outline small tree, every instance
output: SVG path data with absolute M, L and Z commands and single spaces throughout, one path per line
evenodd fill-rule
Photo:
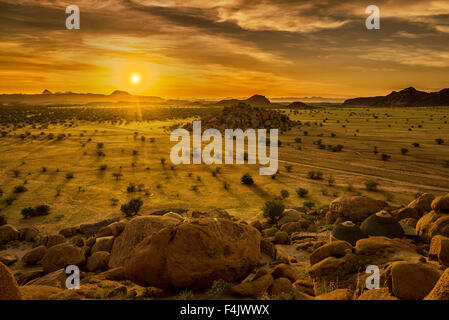
M 115 179 L 117 181 L 124 175 L 120 173 L 113 173 L 112 175 Z
M 252 177 L 249 173 L 244 174 L 241 178 L 241 183 L 245 185 L 253 185 L 254 183 L 254 181 Z
M 435 140 L 438 145 L 440 145 L 444 144 L 444 140 L 440 138 L 438 138 L 436 139 Z
M 283 213 L 285 209 L 285 205 L 281 199 L 274 199 L 266 202 L 265 203 L 262 209 L 263 209 L 263 213 L 264 217 L 268 219 L 271 223 L 276 223 Z
M 382 161 L 387 161 L 391 159 L 391 156 L 387 154 L 382 154 L 381 157 Z
M 22 185 L 19 185 L 15 187 L 14 188 L 13 192 L 16 194 L 23 193 L 27 191 L 27 188 L 26 187 Z
M 122 205 L 121 207 L 121 211 L 128 217 L 134 216 L 137 215 L 141 208 L 143 204 L 143 201 L 139 198 L 134 198 L 127 203 Z
M 406 148 L 402 148 L 401 151 L 402 155 L 405 155 L 410 151 Z

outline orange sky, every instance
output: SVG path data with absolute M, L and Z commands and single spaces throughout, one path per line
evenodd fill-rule
M 71 1 L 49 0 L 0 0 L 0 93 L 35 93 L 43 90 L 108 93 L 118 89 L 137 94 L 153 95 L 168 98 L 206 98 L 247 97 L 256 92 L 271 97 L 301 97 L 305 96 L 348 97 L 384 94 L 410 86 L 423 90 L 435 91 L 449 86 L 449 2 L 445 0 L 425 1 L 403 0 L 392 1 L 380 0 L 375 3 L 381 10 L 381 30 L 368 31 L 365 27 L 365 9 L 369 2 L 356 0 L 339 1 L 333 0 L 300 1 L 286 0 L 166 0 L 85 0 Z M 81 9 L 81 30 L 65 30 L 65 6 L 76 3 Z M 139 73 L 141 80 L 140 84 L 132 84 L 128 79 L 132 73 Z

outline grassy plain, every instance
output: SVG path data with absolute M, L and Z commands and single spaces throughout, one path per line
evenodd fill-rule
M 449 193 L 449 139 L 448 108 L 351 108 L 327 107 L 322 109 L 293 111 L 283 110 L 294 120 L 300 120 L 304 124 L 281 135 L 279 174 L 274 178 L 258 175 L 258 165 L 221 165 L 221 171 L 213 176 L 216 166 L 198 165 L 171 166 L 169 154 L 174 142 L 170 142 L 168 128 L 193 120 L 196 110 L 185 111 L 190 118 L 140 121 L 111 121 L 101 118 L 96 122 L 80 119 L 59 120 L 43 126 L 38 123 L 22 125 L 3 122 L 0 129 L 7 134 L 0 138 L 0 188 L 3 192 L 0 201 L 0 213 L 6 216 L 8 222 L 16 226 L 35 226 L 45 232 L 55 232 L 65 227 L 122 215 L 119 206 L 134 197 L 141 197 L 144 202 L 143 213 L 168 208 L 183 208 L 195 210 L 206 210 L 214 207 L 226 209 L 229 213 L 249 221 L 261 213 L 261 207 L 266 200 L 279 194 L 284 188 L 290 195 L 285 201 L 287 206 L 300 207 L 304 201 L 312 201 L 317 208 L 327 205 L 335 198 L 344 194 L 362 194 L 388 201 L 393 205 L 408 204 L 417 192 Z M 23 220 L 21 209 L 42 204 L 50 205 L 51 215 Z M 256 181 L 254 186 L 242 185 L 239 178 L 248 171 Z M 368 180 L 379 183 L 378 191 L 367 191 L 365 184 Z M 322 171 L 323 180 L 313 180 L 308 177 L 310 171 Z M 306 198 L 297 197 L 296 190 L 300 187 L 309 191 Z M 129 193 L 126 188 L 133 182 L 141 191 Z M 28 191 L 16 194 L 13 188 L 23 184 Z M 343 145 L 341 153 L 329 150 L 329 146 Z M 381 154 L 389 155 L 391 159 L 382 161 Z M 114 178 L 113 173 L 122 173 L 121 179 Z M 439 137 L 445 141 L 440 146 L 436 141 Z M 205 109 L 198 112 L 202 114 L 214 111 Z M 9 205 L 7 198 L 16 199 Z M 36 107 L 30 114 L 40 112 Z M 166 159 L 165 165 L 160 162 L 162 158 Z M 402 149 L 407 149 L 408 153 L 402 154 Z M 63 109 L 66 114 L 70 114 L 70 110 Z M 52 132 L 54 139 L 47 138 Z M 103 108 L 101 114 L 108 114 Z M 373 153 L 376 146 L 379 153 Z M 419 143 L 419 148 L 412 144 Z

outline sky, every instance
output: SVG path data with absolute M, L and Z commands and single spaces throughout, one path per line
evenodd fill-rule
M 269 97 L 310 97 L 314 96 L 340 98 L 363 96 L 382 95 L 411 86 L 424 91 L 438 91 L 449 86 L 449 0 L 418 1 L 414 0 L 313 0 L 165 0 L 0 0 L 0 93 L 38 93 L 46 89 L 55 92 L 87 92 L 108 94 L 117 89 L 132 93 L 178 99 L 213 99 L 233 97 L 240 98 L 260 93 Z M 65 8 L 69 5 L 79 5 L 80 13 L 80 30 L 68 30 L 65 25 L 66 17 Z M 380 30 L 368 30 L 364 22 L 369 15 L 365 12 L 367 5 L 377 5 L 380 9 Z M 129 80 L 138 75 L 139 83 Z

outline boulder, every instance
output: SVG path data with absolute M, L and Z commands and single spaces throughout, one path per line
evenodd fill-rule
M 281 296 L 279 295 L 288 294 L 293 294 L 296 290 L 293 286 L 291 281 L 289 279 L 285 278 L 278 278 L 273 281 L 272 287 L 271 285 L 270 290 L 270 295 L 275 298 Z
M 434 225 L 437 220 L 445 216 L 445 214 L 436 212 L 437 211 L 431 211 L 431 212 L 424 215 L 418 222 L 416 226 L 416 230 L 419 237 L 422 241 L 426 243 L 430 243 L 431 238 L 430 231 L 431 229 Z
M 420 219 L 422 215 L 416 208 L 405 207 L 397 210 L 394 210 L 392 213 L 393 217 L 398 221 L 409 218 L 418 219 Z
M 282 226 L 283 224 L 293 222 L 297 222 L 301 217 L 301 213 L 293 209 L 286 209 L 282 215 L 278 222 L 278 225 Z
M 431 240 L 434 236 L 439 235 L 449 237 L 449 215 L 444 215 L 444 216 L 436 220 L 429 230 L 429 237 Z
M 288 244 L 289 242 L 289 237 L 287 233 L 283 231 L 278 231 L 274 236 L 273 243 L 278 244 Z
M 356 223 L 361 222 L 371 215 L 382 210 L 384 208 L 388 207 L 388 205 L 385 201 L 377 200 L 364 196 L 343 196 L 336 199 L 330 204 L 330 208 L 331 212 L 335 213 L 337 216 Z
M 314 286 L 313 282 L 305 280 L 299 279 L 293 283 L 293 287 L 299 291 L 304 293 L 310 296 L 315 296 L 314 287 Z
M 431 205 L 432 210 L 439 212 L 448 213 L 449 213 L 449 194 L 446 194 L 448 195 L 438 197 L 434 199 Z
M 442 265 L 449 267 L 449 238 L 439 235 L 437 235 L 432 238 L 429 251 L 429 259 L 437 261 Z
M 386 271 L 388 288 L 393 295 L 403 300 L 421 300 L 429 294 L 441 276 L 442 272 L 429 263 L 403 261 L 399 261 L 391 264 Z
M 25 271 L 21 273 L 16 274 L 15 277 L 19 285 L 24 285 L 29 282 L 35 279 L 44 275 L 43 268 L 39 268 L 39 269 L 29 271 Z
M 125 271 L 124 272 L 124 267 L 119 267 L 117 268 L 111 269 L 99 274 L 98 275 L 99 278 L 106 280 L 117 281 L 121 281 L 126 280 Z
M 352 300 L 353 296 L 354 295 L 352 290 L 346 289 L 337 289 L 330 292 L 322 294 L 316 297 L 317 300 L 329 300 L 327 301 L 334 300 Z
M 192 221 L 194 222 L 170 226 L 148 237 L 138 245 L 131 255 L 125 265 L 125 273 L 128 279 L 142 286 L 155 286 L 161 288 L 179 287 L 208 288 L 217 280 L 222 279 L 229 282 L 241 281 L 253 270 L 259 261 L 261 236 L 258 230 L 246 224 L 233 222 L 225 219 L 213 219 L 207 218 Z
M 26 264 L 31 265 L 35 265 L 39 263 L 43 258 L 47 252 L 47 248 L 44 246 L 40 246 L 35 248 L 34 248 L 29 251 L 22 257 L 22 261 Z
M 116 238 L 112 247 L 109 263 L 109 267 L 112 268 L 123 266 L 128 258 L 132 250 L 144 239 L 148 236 L 153 234 L 161 230 L 166 227 L 180 223 L 178 220 L 172 218 L 157 216 L 142 216 L 134 218 L 127 223 L 122 233 Z
M 165 217 L 174 218 L 180 221 L 180 222 L 184 221 L 184 218 L 179 214 L 174 212 L 170 212 L 163 215 Z
M 66 228 L 59 231 L 59 234 L 66 238 L 69 238 L 75 235 L 79 232 L 79 227 L 68 227 L 70 228 Z
M 279 264 L 273 269 L 272 273 L 271 273 L 274 279 L 281 278 L 286 278 L 290 280 L 291 282 L 295 282 L 298 278 L 298 274 L 296 270 L 292 267 L 290 265 L 284 264 Z
M 21 228 L 19 231 L 21 235 L 21 237 L 20 238 L 25 241 L 30 242 L 34 241 L 39 233 L 39 231 L 37 228 L 31 227 L 24 227 L 26 228 Z
M 111 224 L 119 221 L 121 219 L 117 218 L 113 218 L 111 219 L 107 219 L 99 222 L 79 225 L 79 232 L 87 236 L 91 236 L 94 235 L 99 232 L 100 229 Z
M 45 236 L 42 238 L 40 243 L 48 248 L 50 248 L 56 245 L 66 242 L 66 238 L 63 236 L 59 234 L 55 234 L 51 235 Z
M 281 226 L 280 230 L 285 232 L 289 235 L 295 232 L 297 232 L 306 231 L 309 227 L 311 224 L 311 222 L 307 220 L 303 219 L 300 220 L 295 222 L 289 222 L 285 223 Z
M 360 228 L 360 227 L 349 221 L 337 225 L 332 231 L 332 238 L 336 240 L 339 240 L 347 242 L 354 246 L 358 240 L 362 239 L 367 237 Z
M 49 300 L 49 297 L 56 294 L 60 293 L 63 291 L 62 289 L 50 286 L 40 285 L 29 285 L 31 286 L 26 286 L 20 287 L 20 291 L 22 295 L 24 300 Z
M 426 193 L 411 202 L 408 206 L 410 208 L 416 209 L 419 213 L 420 217 L 421 217 L 425 214 L 431 211 L 431 204 L 435 197 L 434 195 L 427 193 Z
M 399 221 L 401 225 L 404 224 L 409 226 L 414 229 L 415 229 L 414 234 L 418 234 L 416 232 L 416 227 L 418 220 L 418 219 L 411 218 L 407 218 Z
M 110 255 L 110 253 L 105 251 L 98 251 L 94 253 L 88 258 L 86 268 L 89 272 L 93 272 L 105 270 L 108 268 L 108 264 Z
M 9 266 L 15 263 L 18 259 L 18 258 L 15 254 L 3 253 L 5 254 L 0 254 L 0 262 L 1 262 L 7 266 Z
M 19 239 L 20 233 L 14 226 L 7 224 L 6 225 L 0 226 L 0 245 L 10 243 L 8 242 L 14 241 Z
M 328 257 L 335 257 L 337 258 L 345 256 L 347 254 L 352 252 L 352 245 L 345 241 L 334 241 L 320 247 L 311 253 L 310 257 L 310 263 L 312 266 Z
M 110 236 L 117 237 L 122 233 L 125 227 L 127 222 L 123 221 L 119 221 L 111 224 L 100 229 L 97 235 L 97 238 Z
M 393 296 L 390 292 L 388 288 L 381 288 L 379 289 L 373 289 L 364 291 L 358 298 L 357 300 L 373 300 L 371 301 L 380 300 L 399 300 L 398 298 Z
M 91 250 L 91 254 L 94 254 L 95 252 L 102 251 L 111 252 L 112 247 L 114 242 L 114 238 L 111 236 L 109 237 L 97 238 L 96 241 Z
M 363 221 L 360 228 L 363 232 L 365 234 L 369 236 L 384 236 L 390 238 L 401 238 L 404 236 L 404 232 L 400 224 L 386 211 L 382 211 L 372 215 Z
M 64 243 L 53 246 L 48 249 L 41 262 L 45 272 L 50 273 L 56 271 L 69 265 L 75 265 L 80 266 L 85 263 L 85 256 L 83 250 L 80 248 L 68 243 Z
M 264 295 L 267 291 L 269 287 L 273 284 L 274 278 L 269 274 L 260 277 L 254 280 L 238 284 L 230 288 L 230 294 L 235 297 L 242 298 L 249 297 L 257 299 Z
M 400 257 L 405 260 L 409 260 L 415 258 L 419 259 L 422 256 L 418 254 L 418 248 L 408 240 L 402 239 L 392 239 L 385 237 L 368 237 L 370 238 L 360 240 L 356 243 L 355 252 L 361 261 L 366 264 L 378 265 L 379 266 L 383 264 L 397 260 Z
M 11 272 L 7 266 L 0 262 L 0 300 L 20 300 L 22 299 L 17 282 Z
M 430 292 L 424 299 L 425 300 L 449 300 L 449 269 L 446 269 L 437 282 Z
M 82 236 L 78 235 L 75 236 L 69 241 L 76 246 L 80 247 L 84 247 L 85 246 L 85 242 Z
M 352 254 L 347 254 L 341 258 L 337 258 L 333 256 L 329 256 L 326 258 L 311 266 L 308 270 L 309 275 L 314 279 L 336 280 L 344 277 L 349 274 L 357 271 L 358 259 L 356 255 Z
M 82 300 L 83 298 L 82 296 L 78 294 L 76 290 L 68 290 L 68 289 L 53 294 L 48 296 L 48 300 L 58 300 L 71 301 Z
M 47 274 L 42 277 L 37 278 L 30 281 L 26 283 L 26 286 L 30 285 L 39 286 L 49 286 L 64 289 L 66 288 L 66 284 L 65 284 L 67 276 L 65 272 L 65 269 L 61 269 L 48 274 Z
M 261 239 L 260 246 L 261 253 L 263 253 L 270 257 L 272 259 L 276 259 L 276 255 L 277 251 L 275 246 L 274 246 L 272 242 L 266 239 Z

